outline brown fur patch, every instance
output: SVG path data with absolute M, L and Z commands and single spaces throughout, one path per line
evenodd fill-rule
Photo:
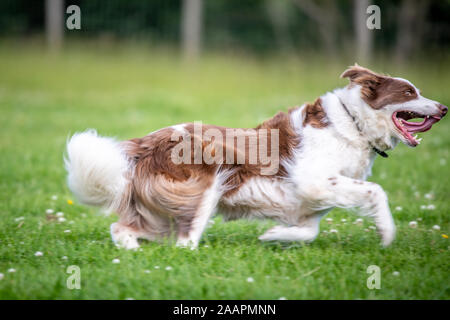
M 358 66 L 352 66 L 340 76 L 344 78 L 347 77 L 350 81 L 350 86 L 355 85 L 361 85 L 361 97 L 368 105 L 375 109 L 379 109 L 389 104 L 396 104 L 405 102 L 416 99 L 418 96 L 415 88 L 405 81 L 382 75 L 365 68 Z
M 292 158 L 294 149 L 299 145 L 300 139 L 294 130 L 290 120 L 289 114 L 283 112 L 279 112 L 273 117 L 255 128 L 256 130 L 261 129 L 267 129 L 270 133 L 270 129 L 279 129 L 279 159 L 288 159 Z M 246 163 L 242 165 L 234 165 L 230 166 L 234 173 L 227 182 L 231 188 L 224 196 L 229 196 L 234 193 L 250 178 L 254 177 L 277 178 L 287 176 L 287 172 L 282 163 L 279 163 L 278 171 L 273 175 L 261 175 L 261 170 L 263 166 L 259 163 L 255 165 L 251 164 L 246 161 Z M 268 135 L 267 140 L 269 151 L 271 150 L 270 141 L 271 143 L 270 135 Z M 248 151 L 244 154 L 248 155 Z M 270 151 L 268 153 L 270 157 Z
M 319 98 L 312 104 L 307 104 L 304 109 L 304 117 L 303 126 L 310 125 L 315 128 L 323 128 L 327 126 L 328 124 L 328 120 L 325 112 L 321 104 L 321 99 Z

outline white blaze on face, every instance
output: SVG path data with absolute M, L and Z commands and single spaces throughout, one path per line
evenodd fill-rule
M 426 98 L 422 96 L 420 90 L 416 87 L 409 81 L 405 79 L 401 78 L 394 78 L 394 79 L 405 82 L 411 86 L 415 91 L 417 95 L 417 98 L 403 103 L 394 104 L 386 106 L 392 113 L 396 111 L 408 111 L 415 112 L 419 114 L 427 116 L 428 115 L 434 115 L 440 113 L 439 107 L 439 103 L 433 100 Z

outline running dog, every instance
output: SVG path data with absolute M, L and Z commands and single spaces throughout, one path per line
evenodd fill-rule
M 314 102 L 280 112 L 254 129 L 233 129 L 195 123 L 187 123 L 161 129 L 143 137 L 122 141 L 100 136 L 93 130 L 73 135 L 67 143 L 66 165 L 69 188 L 82 203 L 102 207 L 118 214 L 120 221 L 111 225 L 112 240 L 119 246 L 130 249 L 139 247 L 138 239 L 157 240 L 174 235 L 179 246 L 196 247 L 209 220 L 216 210 L 227 220 L 242 218 L 271 218 L 279 223 L 258 238 L 264 241 L 313 241 L 319 233 L 319 221 L 333 208 L 358 208 L 360 214 L 372 217 L 385 247 L 394 240 L 396 228 L 389 208 L 387 196 L 380 185 L 368 181 L 376 155 L 387 157 L 386 151 L 394 148 L 400 142 L 415 148 L 420 142 L 415 133 L 427 131 L 447 113 L 448 108 L 438 102 L 423 97 L 420 91 L 408 80 L 382 75 L 355 64 L 340 76 L 349 80 L 349 85 L 324 94 Z M 421 122 L 409 121 L 415 118 L 423 118 Z

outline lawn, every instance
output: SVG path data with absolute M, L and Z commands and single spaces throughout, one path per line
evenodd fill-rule
M 171 50 L 141 48 L 128 49 L 114 48 L 70 47 L 60 56 L 53 56 L 32 45 L 3 45 L 0 50 L 0 215 L 0 274 L 0 299 L 278 299 L 282 297 L 289 299 L 450 299 L 449 278 L 450 240 L 445 237 L 450 234 L 449 211 L 450 119 L 445 119 L 430 131 L 420 135 L 425 138 L 419 147 L 412 149 L 402 145 L 391 151 L 389 159 L 377 158 L 370 180 L 381 184 L 387 192 L 398 231 L 396 240 L 389 248 L 383 248 L 370 220 L 364 220 L 362 226 L 353 222 L 359 217 L 353 212 L 334 210 L 328 215 L 333 222 L 322 221 L 320 230 L 338 229 L 337 233 L 321 233 L 312 245 L 260 243 L 257 238 L 272 222 L 242 221 L 226 223 L 218 216 L 206 231 L 197 251 L 177 248 L 170 244 L 143 243 L 139 251 L 118 250 L 110 240 L 109 225 L 117 219 L 113 215 L 105 218 L 97 210 L 77 203 L 66 186 L 63 156 L 66 138 L 73 132 L 96 127 L 99 133 L 125 139 L 143 136 L 158 128 L 182 122 L 198 120 L 223 126 L 252 127 L 276 112 L 314 99 L 327 91 L 347 83 L 339 75 L 351 61 L 331 64 L 316 57 L 303 59 L 210 54 L 197 65 L 184 65 Z M 434 64 L 414 63 L 404 69 L 384 63 L 380 58 L 373 69 L 408 78 L 428 97 L 450 105 L 450 61 L 435 60 Z M 77 265 L 81 271 L 81 290 L 69 290 L 66 285 L 69 265 Z M 378 265 L 381 271 L 381 288 L 370 290 L 366 285 L 369 265 Z M 48 208 L 63 213 L 63 219 L 45 213 Z M 410 228 L 409 221 L 418 221 L 418 228 Z

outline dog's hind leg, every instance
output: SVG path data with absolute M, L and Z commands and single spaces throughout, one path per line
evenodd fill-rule
M 176 245 L 182 247 L 187 247 L 196 248 L 200 240 L 201 236 L 216 208 L 219 200 L 222 194 L 221 180 L 216 177 L 215 181 L 204 193 L 195 213 L 196 214 L 182 216 L 177 219 L 178 227 L 178 237 Z
M 134 218 L 136 221 L 131 222 L 124 219 L 120 219 L 119 222 L 111 224 L 110 229 L 112 240 L 118 247 L 128 249 L 135 249 L 139 247 L 138 239 L 143 239 L 151 241 L 158 241 L 170 235 L 170 221 L 166 219 L 161 219 L 160 217 L 153 215 L 149 217 L 148 216 L 136 215 Z M 136 220 L 137 216 L 138 220 Z
M 143 239 L 151 241 L 161 240 L 170 234 L 170 220 L 166 217 L 155 214 L 151 212 L 139 201 L 134 201 L 132 206 L 122 207 L 118 214 L 120 218 L 118 222 L 111 225 L 110 229 L 113 242 L 119 247 L 127 249 L 134 249 L 139 247 L 138 239 Z

